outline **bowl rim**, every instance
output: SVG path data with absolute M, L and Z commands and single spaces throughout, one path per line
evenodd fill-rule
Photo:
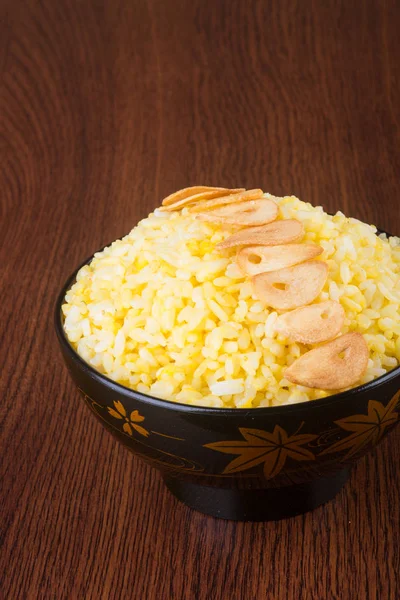
M 80 356 L 69 341 L 63 326 L 63 317 L 61 308 L 67 292 L 76 280 L 76 276 L 80 269 L 91 261 L 96 253 L 100 252 L 114 242 L 111 242 L 95 252 L 80 264 L 67 279 L 57 296 L 54 313 L 54 321 L 57 337 L 61 346 L 75 362 L 95 380 L 116 392 L 124 394 L 134 400 L 139 400 L 154 406 L 182 412 L 206 413 L 210 415 L 222 415 L 226 417 L 226 413 L 242 416 L 246 413 L 259 416 L 263 415 L 282 414 L 304 410 L 305 407 L 314 408 L 326 406 L 343 401 L 347 401 L 352 397 L 367 391 L 372 391 L 381 386 L 400 376 L 400 365 L 368 383 L 316 400 L 309 400 L 293 404 L 266 407 L 242 408 L 211 407 L 187 404 L 170 400 L 166 400 L 142 393 L 117 382 L 98 371 Z M 383 233 L 389 237 L 396 237 L 384 231 L 378 230 L 379 234 Z

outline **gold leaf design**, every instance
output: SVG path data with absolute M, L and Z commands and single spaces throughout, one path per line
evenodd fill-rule
M 123 416 L 113 409 L 109 407 L 108 406 L 108 410 L 112 417 L 119 419 L 123 419 Z
M 400 389 L 390 401 L 386 407 L 382 403 L 375 400 L 370 400 L 368 404 L 368 415 L 357 414 L 334 422 L 344 430 L 354 432 L 343 439 L 335 443 L 319 454 L 324 454 L 348 450 L 344 458 L 345 459 L 351 458 L 369 444 L 376 445 L 382 437 L 387 427 L 395 423 L 398 419 L 398 414 L 395 409 L 400 397 Z
M 266 478 L 270 479 L 278 475 L 283 468 L 288 457 L 298 461 L 315 460 L 315 455 L 304 446 L 318 437 L 316 435 L 308 434 L 296 434 L 289 437 L 285 430 L 276 424 L 273 434 L 259 429 L 239 428 L 240 432 L 245 440 L 216 442 L 204 446 L 226 454 L 235 454 L 240 455 L 230 462 L 222 474 L 230 474 L 250 469 L 260 464 L 264 465 L 263 471 Z
M 131 421 L 136 422 L 140 422 L 144 421 L 144 417 L 139 414 L 138 410 L 136 410 L 132 412 L 130 417 Z
M 144 421 L 146 419 L 136 410 L 131 412 L 130 416 L 127 416 L 127 412 L 123 404 L 119 401 L 113 401 L 115 409 L 107 406 L 108 413 L 115 418 L 119 419 L 123 419 L 125 421 L 122 428 L 124 432 L 131 436 L 133 435 L 133 430 L 137 431 L 140 435 L 147 437 L 149 436 L 149 432 L 145 428 L 137 424 Z
M 120 401 L 114 401 L 114 405 L 119 413 L 124 417 L 126 417 L 126 411 L 123 405 Z

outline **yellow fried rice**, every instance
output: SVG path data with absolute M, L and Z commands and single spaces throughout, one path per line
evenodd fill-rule
M 67 293 L 62 309 L 65 317 L 64 328 L 69 341 L 83 359 L 97 370 L 118 383 L 151 396 L 187 404 L 215 407 L 248 408 L 285 405 L 321 398 L 334 393 L 293 384 L 284 378 L 285 368 L 312 347 L 290 341 L 274 331 L 277 312 L 265 306 L 254 296 L 251 284 L 235 264 L 236 248 L 217 252 L 214 246 L 236 230 L 199 221 L 185 207 L 181 212 L 164 213 L 157 211 L 145 218 L 127 235 L 95 255 L 92 261 L 78 272 L 76 282 Z M 368 368 L 358 385 L 373 380 L 398 366 L 400 359 L 400 238 L 377 235 L 376 228 L 339 213 L 333 216 L 292 196 L 277 199 L 281 218 L 294 218 L 303 222 L 306 232 L 303 240 L 320 244 L 325 251 L 319 258 L 329 265 L 328 281 L 314 303 L 329 299 L 340 302 L 347 316 L 342 332 L 356 331 L 363 334 L 369 348 Z

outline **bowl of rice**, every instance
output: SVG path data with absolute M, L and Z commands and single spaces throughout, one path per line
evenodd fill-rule
M 400 239 L 341 213 L 332 215 L 293 196 L 278 198 L 262 191 L 195 186 L 170 194 L 157 209 L 122 238 L 94 254 L 69 277 L 58 297 L 55 314 L 56 330 L 64 360 L 87 405 L 108 430 L 137 455 L 160 470 L 168 488 L 180 500 L 199 511 L 221 518 L 240 520 L 273 520 L 303 513 L 333 498 L 347 480 L 351 464 L 372 448 L 398 423 L 400 407 Z

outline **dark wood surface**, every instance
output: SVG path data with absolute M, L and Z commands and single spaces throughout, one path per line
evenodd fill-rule
M 332 212 L 338 209 L 400 235 L 399 175 L 400 171 L 400 4 L 394 0 L 313 1 L 197 0 L 0 0 L 0 227 L 1 402 L 0 407 L 0 600 L 40 599 L 243 600 L 398 600 L 400 563 L 399 523 L 400 427 L 374 453 L 358 463 L 347 486 L 333 502 L 309 514 L 281 522 L 260 524 L 224 522 L 203 516 L 179 504 L 164 488 L 159 475 L 123 449 L 88 412 L 62 365 L 52 325 L 53 302 L 62 282 L 78 263 L 106 243 L 124 234 L 169 192 L 193 183 L 230 186 L 261 187 L 275 194 L 293 193 Z

